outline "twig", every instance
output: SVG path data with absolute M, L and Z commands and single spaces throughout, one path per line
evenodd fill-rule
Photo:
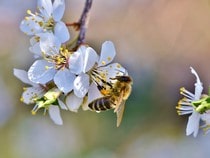
M 92 0 L 86 0 L 86 1 L 82 14 L 78 23 L 79 25 L 79 30 L 80 30 L 78 39 L 77 43 L 77 47 L 78 46 L 82 44 L 85 43 L 85 38 L 86 30 L 88 26 L 89 19 L 90 9 L 92 5 Z

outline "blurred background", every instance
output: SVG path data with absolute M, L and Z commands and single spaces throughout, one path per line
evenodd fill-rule
M 33 117 L 30 112 L 33 106 L 25 105 L 19 101 L 24 84 L 13 76 L 13 68 L 28 69 L 34 60 L 32 55 L 29 51 L 29 37 L 20 32 L 19 25 L 26 14 L 27 9 L 35 10 L 37 1 L 17 0 L 0 0 L 0 89 L 0 158 L 38 158 L 42 157 L 49 158 L 128 158 L 187 158 L 209 157 L 210 135 L 204 135 L 202 130 L 196 139 L 191 136 L 185 136 L 187 117 L 177 115 L 175 110 L 178 100 L 182 98 L 179 93 L 179 88 L 183 86 L 194 92 L 195 77 L 191 73 L 189 67 L 192 66 L 198 73 L 204 85 L 204 92 L 207 93 L 210 80 L 210 0 L 117 0 L 113 1 L 93 0 L 88 32 L 86 38 L 87 42 L 99 52 L 102 43 L 107 40 L 114 41 L 117 51 L 115 61 L 119 62 L 127 68 L 134 81 L 132 93 L 126 104 L 126 108 L 121 126 L 116 129 L 116 117 L 113 111 L 105 112 L 100 114 L 89 111 L 74 113 L 66 111 L 62 112 L 64 126 L 55 126 L 50 118 L 39 113 Z M 65 22 L 74 22 L 79 19 L 84 5 L 85 0 L 66 0 Z

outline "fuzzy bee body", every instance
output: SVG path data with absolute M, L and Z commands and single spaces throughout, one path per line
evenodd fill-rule
M 97 112 L 109 110 L 109 109 L 113 109 L 115 106 L 110 102 L 111 96 L 104 96 L 106 97 L 99 98 L 93 101 L 88 105 L 90 109 L 94 110 L 92 111 L 97 111 Z
M 130 95 L 132 89 L 131 84 L 132 86 L 132 80 L 130 76 L 116 76 L 115 78 L 111 78 L 111 79 L 113 82 L 107 84 L 104 82 L 103 81 L 103 85 L 98 85 L 98 88 L 101 93 L 104 97 L 94 100 L 88 105 L 91 110 L 98 112 L 103 111 L 111 109 L 114 109 L 114 111 L 117 115 L 117 127 L 120 125 L 122 118 L 124 110 L 125 105 L 125 101 L 127 100 Z

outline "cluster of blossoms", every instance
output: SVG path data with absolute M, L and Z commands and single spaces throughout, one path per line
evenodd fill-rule
M 25 34 L 31 37 L 29 50 L 33 53 L 35 61 L 34 62 L 27 71 L 18 69 L 14 69 L 14 75 L 23 82 L 30 86 L 25 88 L 20 100 L 26 104 L 31 104 L 35 105 L 32 110 L 32 114 L 36 114 L 39 109 L 44 109 L 44 113 L 49 112 L 49 117 L 58 125 L 64 124 L 60 115 L 60 110 L 69 110 L 75 112 L 82 106 L 84 110 L 88 110 L 88 104 L 95 99 L 102 97 L 97 85 L 101 85 L 106 82 L 111 84 L 110 80 L 116 76 L 127 75 L 127 71 L 118 63 L 111 63 L 116 55 L 115 47 L 111 41 L 107 41 L 102 44 L 101 52 L 99 56 L 94 49 L 87 45 L 79 45 L 73 48 L 72 48 L 75 44 L 74 40 L 70 40 L 70 35 L 67 27 L 65 23 L 61 21 L 65 8 L 65 4 L 64 0 L 53 0 L 53 4 L 51 0 L 38 0 L 37 12 L 33 13 L 29 10 L 27 11 L 28 15 L 21 23 L 20 28 Z
M 194 94 L 185 89 L 184 87 L 180 88 L 180 93 L 185 97 L 178 102 L 178 106 L 176 107 L 177 111 L 178 114 L 181 115 L 191 114 L 189 117 L 186 130 L 186 134 L 187 136 L 193 134 L 194 137 L 196 137 L 200 128 L 202 128 L 207 134 L 210 130 L 209 131 L 210 125 L 210 92 L 207 96 L 207 94 L 202 94 L 203 90 L 203 86 L 198 75 L 195 70 L 191 67 L 191 71 L 195 76 L 196 77 L 195 90 Z M 201 126 L 199 125 L 202 124 Z

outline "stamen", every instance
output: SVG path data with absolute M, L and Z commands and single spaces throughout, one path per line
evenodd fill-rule
M 20 101 L 23 102 L 24 102 L 24 98 L 22 97 L 20 97 Z
M 180 94 L 181 94 L 188 98 L 192 100 L 194 100 L 195 95 L 188 91 L 183 87 L 181 88 L 180 89 Z
M 35 115 L 39 108 L 38 109 L 38 105 L 37 103 L 31 111 L 32 115 Z

